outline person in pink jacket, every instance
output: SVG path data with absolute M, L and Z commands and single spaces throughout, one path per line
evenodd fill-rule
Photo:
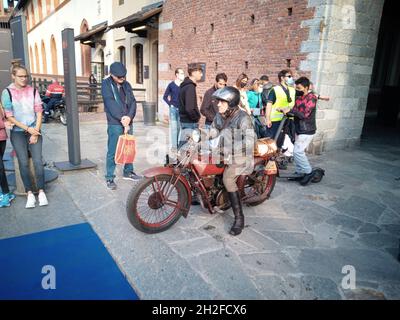
M 10 206 L 12 200 L 15 199 L 15 195 L 10 192 L 4 166 L 3 159 L 4 153 L 6 148 L 7 138 L 6 125 L 5 114 L 3 109 L 0 104 L 0 183 L 1 187 L 0 200 L 0 207 L 6 207 Z
M 14 125 L 10 133 L 10 140 L 16 153 L 20 172 L 27 196 L 26 209 L 33 208 L 36 206 L 36 198 L 33 192 L 33 187 L 30 175 L 29 162 L 29 154 L 31 156 L 34 168 L 35 180 L 38 191 L 39 206 L 48 206 L 48 201 L 44 191 L 45 185 L 44 170 L 42 154 L 42 145 L 43 139 L 41 134 L 42 114 L 43 108 L 39 93 L 32 87 L 28 84 L 29 76 L 27 69 L 23 66 L 19 65 L 13 65 L 11 74 L 13 82 L 2 92 L 1 100 L 7 120 Z

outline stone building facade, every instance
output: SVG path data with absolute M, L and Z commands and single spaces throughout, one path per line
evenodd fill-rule
M 384 0 L 287 0 L 283 1 L 263 0 L 213 1 L 209 0 L 195 1 L 167 0 L 164 4 L 163 11 L 160 17 L 159 36 L 159 111 L 162 119 L 167 117 L 167 107 L 162 101 L 162 95 L 168 83 L 173 78 L 175 68 L 180 67 L 186 68 L 188 63 L 201 62 L 206 64 L 206 81 L 198 85 L 199 103 L 206 89 L 212 86 L 216 73 L 225 72 L 228 76 L 228 83 L 233 84 L 240 72 L 245 72 L 251 79 L 267 73 L 273 82 L 277 81 L 278 71 L 289 67 L 296 76 L 309 76 L 320 93 L 331 97 L 331 101 L 319 103 L 317 117 L 318 133 L 314 140 L 312 148 L 314 152 L 351 146 L 358 143 L 363 126 Z

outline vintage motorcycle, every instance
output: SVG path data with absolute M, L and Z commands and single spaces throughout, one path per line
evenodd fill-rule
M 230 204 L 228 194 L 223 184 L 222 177 L 225 168 L 224 164 L 214 164 L 210 162 L 209 154 L 201 154 L 197 152 L 201 134 L 196 129 L 185 145 L 180 149 L 177 164 L 171 164 L 167 162 L 164 167 L 157 167 L 146 170 L 143 174 L 144 178 L 133 188 L 128 196 L 126 210 L 129 221 L 137 229 L 146 233 L 158 233 L 166 230 L 178 221 L 181 216 L 187 217 L 192 203 L 192 193 L 196 194 L 201 206 L 211 214 L 220 213 L 230 208 Z M 248 206 L 256 206 L 268 199 L 274 188 L 278 171 L 275 159 L 278 151 L 274 140 L 268 139 L 263 143 L 264 151 L 255 156 L 252 174 L 240 176 L 237 182 L 241 196 L 242 203 Z

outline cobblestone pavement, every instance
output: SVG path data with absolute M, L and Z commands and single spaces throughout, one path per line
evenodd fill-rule
M 154 235 L 142 234 L 129 224 L 125 211 L 126 198 L 134 183 L 117 178 L 118 190 L 108 191 L 104 181 L 106 145 L 106 123 L 101 119 L 95 122 L 82 122 L 80 128 L 82 158 L 87 158 L 99 164 L 97 170 L 65 173 L 49 186 L 48 195 L 51 206 L 27 211 L 23 208 L 25 199 L 19 198 L 11 208 L 0 210 L 0 239 L 87 221 L 91 224 L 141 299 L 400 299 L 400 265 L 397 260 L 400 234 L 400 146 L 381 145 L 373 140 L 352 150 L 328 152 L 311 158 L 311 162 L 326 169 L 326 175 L 321 183 L 305 187 L 279 179 L 270 199 L 259 207 L 245 207 L 246 227 L 241 236 L 233 237 L 227 233 L 234 219 L 231 210 L 221 214 L 211 215 L 196 206 L 192 208 L 187 219 L 182 218 L 168 231 Z M 141 171 L 154 165 L 148 159 L 155 161 L 162 158 L 157 152 L 168 143 L 161 136 L 168 131 L 166 126 L 148 127 L 138 124 L 134 126 L 138 144 L 136 171 Z M 67 160 L 66 127 L 56 123 L 45 124 L 44 157 L 48 163 Z M 343 266 L 353 266 L 356 272 L 356 289 L 343 289 Z M 155 146 L 146 138 L 150 133 L 160 139 Z M 121 167 L 116 171 L 121 177 Z

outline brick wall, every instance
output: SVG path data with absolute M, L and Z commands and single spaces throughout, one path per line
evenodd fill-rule
M 209 0 L 196 1 L 192 0 L 166 0 L 160 19 L 159 42 L 159 95 L 159 104 L 161 112 L 166 114 L 166 107 L 161 98 L 166 86 L 174 77 L 174 69 L 182 66 L 186 70 L 188 62 L 206 62 L 206 81 L 198 85 L 199 103 L 205 91 L 212 86 L 216 73 L 225 72 L 228 76 L 228 83 L 233 84 L 239 74 L 244 71 L 251 79 L 265 74 L 269 75 L 273 82 L 277 82 L 277 73 L 287 67 L 287 59 L 291 60 L 291 69 L 298 75 L 310 75 L 299 70 L 300 62 L 306 59 L 306 54 L 300 52 L 302 42 L 307 40 L 309 36 L 308 26 L 302 26 L 302 21 L 311 19 L 314 15 L 314 8 L 308 7 L 308 0 L 288 0 L 284 1 L 264 0 L 213 1 Z M 290 17 L 288 8 L 292 8 L 292 13 Z M 246 60 L 248 64 L 246 69 Z

